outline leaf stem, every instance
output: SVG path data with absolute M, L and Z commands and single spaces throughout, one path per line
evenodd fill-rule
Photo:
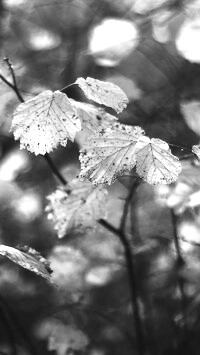
M 70 87 L 76 85 L 76 82 L 72 82 L 74 83 L 69 84 L 61 89 L 62 90 L 58 90 L 60 91 L 64 93 L 65 93 L 66 90 Z

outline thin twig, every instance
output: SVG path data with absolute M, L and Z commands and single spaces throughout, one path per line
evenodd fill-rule
M 24 100 L 20 93 L 17 83 L 16 78 L 14 71 L 13 66 L 9 59 L 10 58 L 5 57 L 7 58 L 4 58 L 5 63 L 6 62 L 11 74 L 13 82 L 13 87 L 15 90 L 16 94 L 21 102 L 24 102 Z
M 13 90 L 14 90 L 14 86 L 1 74 L 0 75 L 0 79 L 8 86 Z
M 21 94 L 20 93 L 17 83 L 13 67 L 9 59 L 10 58 L 4 58 L 4 60 L 6 63 L 8 67 L 12 77 L 13 83 L 14 84 L 9 83 L 1 74 L 1 79 L 9 86 L 14 90 L 18 98 L 21 102 L 24 102 L 24 100 Z
M 123 232 L 125 231 L 126 218 L 127 218 L 129 206 L 132 199 L 133 195 L 135 192 L 135 191 L 140 184 L 140 179 L 136 179 L 134 182 L 126 199 L 125 202 L 121 219 L 120 224 L 119 230 Z
M 190 153 L 192 153 L 192 150 L 186 147 L 181 146 L 169 143 L 169 146 L 172 146 L 178 148 L 182 151 L 186 151 Z

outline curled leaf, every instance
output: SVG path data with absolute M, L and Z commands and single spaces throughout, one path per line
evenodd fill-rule
M 104 188 L 100 187 L 96 188 L 89 182 L 83 182 L 78 179 L 74 179 L 65 187 L 61 187 L 53 193 L 47 197 L 49 203 L 45 210 L 48 212 L 48 218 L 52 220 L 58 233 L 58 237 L 61 238 L 71 231 L 74 230 L 81 232 L 85 232 L 86 228 L 87 229 L 93 228 L 95 225 L 95 221 L 101 218 L 105 217 L 105 205 L 107 192 Z
M 26 247 L 21 248 L 21 250 L 5 245 L 1 244 L 0 247 L 0 255 L 7 257 L 9 259 L 15 263 L 26 269 L 33 272 L 38 275 L 41 276 L 49 281 L 50 281 L 51 270 L 48 262 L 45 258 L 41 256 L 39 252 L 38 252 L 32 248 Z
M 181 164 L 178 158 L 172 154 L 169 147 L 167 143 L 162 140 L 158 139 L 150 138 L 144 136 L 140 138 L 136 147 L 136 161 L 137 159 L 136 167 L 136 171 L 140 177 L 150 184 L 156 184 L 160 183 L 165 184 L 170 184 L 176 181 L 181 171 Z
M 132 169 L 136 163 L 135 147 L 139 138 L 144 132 L 141 128 L 136 126 L 135 127 L 116 123 L 109 128 L 100 130 L 93 137 L 89 138 L 87 144 L 80 154 L 81 170 L 80 177 L 88 179 L 95 184 L 110 184 L 114 182 L 117 177 Z
M 78 117 L 75 109 L 66 95 L 58 91 L 53 92 L 49 90 L 47 90 L 33 98 L 19 105 L 14 113 L 11 129 L 14 134 L 15 140 L 20 139 L 20 148 L 26 148 L 37 155 L 40 154 L 45 154 L 50 152 L 60 144 L 66 147 L 67 139 L 74 140 L 76 134 L 81 128 L 81 123 Z
M 116 85 L 113 84 L 109 82 L 106 82 L 95 79 L 88 77 L 86 79 L 82 78 L 77 78 L 76 83 L 83 91 L 86 96 L 89 100 L 92 100 L 98 103 L 112 108 L 118 113 L 119 113 L 125 109 L 128 103 L 128 99 L 124 92 Z

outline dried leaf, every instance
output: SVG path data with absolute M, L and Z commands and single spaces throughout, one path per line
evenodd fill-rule
M 128 99 L 124 92 L 116 85 L 115 85 L 111 83 L 102 81 L 88 77 L 87 77 L 86 81 L 84 78 L 79 78 L 76 80 L 76 84 L 81 88 L 86 96 L 89 100 L 92 100 L 98 103 L 112 108 L 118 113 L 119 113 L 125 109 L 128 103 Z
M 177 180 L 178 176 L 181 171 L 181 164 L 178 158 L 173 155 L 172 154 L 169 147 L 167 143 L 159 139 L 150 138 L 146 137 L 141 137 L 136 146 L 136 159 L 137 161 L 136 166 L 136 170 L 139 176 L 143 179 L 150 184 L 156 184 L 160 183 L 165 184 L 169 184 Z
M 61 187 L 49 196 L 47 198 L 49 201 L 49 205 L 45 208 L 48 213 L 48 218 L 52 220 L 58 233 L 58 237 L 61 238 L 74 229 L 84 233 L 86 229 L 93 228 L 95 227 L 95 221 L 105 216 L 105 207 L 106 197 L 107 191 L 101 187 L 95 188 L 91 183 L 87 182 L 83 182 L 78 179 L 74 179 L 65 187 Z
M 49 90 L 47 90 L 33 98 L 19 105 L 14 113 L 11 129 L 14 134 L 15 140 L 20 139 L 20 149 L 26 148 L 37 155 L 40 154 L 45 154 L 50 152 L 60 144 L 66 147 L 67 139 L 74 140 L 76 134 L 81 128 L 81 123 L 78 117 L 75 109 L 66 95 L 58 91 L 53 92 Z
M 20 248 L 21 250 L 5 245 L 1 244 L 0 247 L 0 255 L 7 257 L 9 259 L 22 267 L 31 271 L 41 276 L 49 281 L 50 281 L 50 277 L 51 271 L 48 261 L 43 257 L 35 250 L 31 248 L 27 247 Z
M 193 145 L 192 147 L 192 151 L 195 155 L 196 153 L 196 155 L 200 161 L 200 144 L 198 145 Z
M 87 178 L 95 184 L 110 184 L 114 182 L 117 177 L 132 169 L 136 165 L 135 146 L 139 138 L 144 132 L 141 128 L 136 126 L 134 127 L 121 124 L 114 124 L 111 128 L 103 129 L 98 132 L 92 137 L 88 139 L 88 144 L 80 153 L 81 170 L 80 177 L 83 178 Z

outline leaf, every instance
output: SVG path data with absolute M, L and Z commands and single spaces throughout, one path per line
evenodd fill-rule
M 150 184 L 156 184 L 160 183 L 165 184 L 169 184 L 177 180 L 178 176 L 181 171 L 181 164 L 178 158 L 173 155 L 172 154 L 169 147 L 167 143 L 162 140 L 153 138 L 152 139 L 145 137 L 141 137 L 136 146 L 136 161 L 137 159 L 136 167 L 136 171 L 140 177 Z
M 144 132 L 140 127 L 134 126 L 136 127 L 120 124 L 114 124 L 111 128 L 103 129 L 98 132 L 92 137 L 88 139 L 87 146 L 80 153 L 81 170 L 80 177 L 88 179 L 95 184 L 110 184 L 114 182 L 117 177 L 132 169 L 136 163 L 135 146 L 139 138 Z
M 85 349 L 89 342 L 89 340 L 85 333 L 84 333 L 73 325 L 65 325 L 61 323 L 57 322 L 57 325 L 54 326 L 48 340 L 48 350 L 53 351 L 51 350 L 56 350 L 57 355 L 64 355 L 70 352 L 67 351 L 73 350 L 73 354 L 76 350 L 81 352 Z
M 78 78 L 75 83 L 81 88 L 86 96 L 89 100 L 92 100 L 98 103 L 112 108 L 118 113 L 119 113 L 125 109 L 128 103 L 128 99 L 124 92 L 116 85 L 115 85 L 111 83 L 102 81 L 88 77 L 87 76 L 86 80 L 83 78 Z
M 82 353 L 85 349 L 89 343 L 89 340 L 86 334 L 80 329 L 73 325 L 64 324 L 61 320 L 53 318 L 48 318 L 43 321 L 39 327 L 39 336 L 42 338 L 48 338 L 48 350 L 54 350 L 57 355 L 65 355 L 73 352 L 73 355 L 77 351 Z
M 68 137 L 72 141 L 73 141 L 77 132 L 81 130 L 81 123 L 78 117 L 75 109 L 66 95 L 58 91 L 53 92 L 49 90 L 47 90 L 33 98 L 19 105 L 14 113 L 11 129 L 14 134 L 15 140 L 20 139 L 20 149 L 26 148 L 37 155 L 40 154 L 47 154 L 59 145 L 66 146 Z
M 192 147 L 192 151 L 198 158 L 200 161 L 200 144 L 198 145 L 193 145 Z
M 112 123 L 117 121 L 119 119 L 118 118 L 108 113 L 102 108 L 96 107 L 90 104 L 84 103 L 71 99 L 70 100 L 71 104 L 76 108 L 77 114 L 81 121 L 81 126 L 83 131 L 87 130 L 91 133 L 95 133 L 99 128 L 104 128 L 109 127 Z
M 52 271 L 51 270 L 48 261 L 43 257 L 35 250 L 31 248 L 25 246 L 19 250 L 15 248 L 5 245 L 1 244 L 0 247 L 0 255 L 7 257 L 9 259 L 15 263 L 26 269 L 35 273 L 50 281 L 50 275 Z
M 86 229 L 95 228 L 95 221 L 105 216 L 105 209 L 106 197 L 107 191 L 101 187 L 95 188 L 91 183 L 87 182 L 83 182 L 78 179 L 74 179 L 65 187 L 61 187 L 53 193 L 46 198 L 49 200 L 49 205 L 45 208 L 48 213 L 48 218 L 52 220 L 58 233 L 58 237 L 61 238 L 74 229 L 75 230 L 81 232 L 85 232 Z
M 200 54 L 198 45 L 200 38 L 200 22 L 199 15 L 198 17 L 185 20 L 179 29 L 179 31 L 176 40 L 176 46 L 181 55 L 186 59 L 193 63 L 200 63 Z
M 180 108 L 184 118 L 189 128 L 194 132 L 199 135 L 200 135 L 200 101 L 193 100 L 193 101 L 186 102 L 182 102 L 180 105 Z
M 139 32 L 136 25 L 133 21 L 123 19 L 115 18 L 105 18 L 93 28 L 90 32 L 89 43 L 89 54 L 93 56 L 95 61 L 98 65 L 108 67 L 112 67 L 116 66 L 136 48 L 139 42 Z

